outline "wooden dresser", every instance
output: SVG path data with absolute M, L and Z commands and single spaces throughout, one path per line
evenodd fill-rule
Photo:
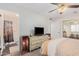
M 28 43 L 30 43 L 29 47 L 30 51 L 34 50 L 41 47 L 42 43 L 50 38 L 49 37 L 48 35 L 43 35 L 41 36 L 33 36 L 29 37 L 30 42 Z

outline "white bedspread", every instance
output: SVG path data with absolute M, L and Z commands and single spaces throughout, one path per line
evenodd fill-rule
M 57 47 L 62 41 L 67 40 L 64 38 L 60 38 L 62 39 L 51 40 L 49 44 L 48 45 L 48 56 L 55 56 Z
M 42 46 L 41 51 L 42 55 L 55 56 L 79 56 L 79 40 L 77 39 L 64 38 L 60 38 L 58 39 L 52 40 L 54 39 L 46 41 L 45 41 Z

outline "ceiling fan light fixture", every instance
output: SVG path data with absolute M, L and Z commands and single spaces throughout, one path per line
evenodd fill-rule
M 61 15 L 68 7 L 67 5 L 61 5 L 59 9 L 58 7 L 58 11 Z

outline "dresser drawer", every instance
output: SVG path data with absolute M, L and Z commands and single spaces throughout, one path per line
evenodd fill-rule
M 42 46 L 39 44 L 35 44 L 31 46 L 30 45 L 30 50 L 33 50 Z

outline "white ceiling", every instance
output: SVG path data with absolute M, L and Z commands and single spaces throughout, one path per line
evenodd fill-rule
M 57 10 L 53 12 L 49 13 L 48 14 L 49 11 L 54 9 L 58 7 L 55 5 L 49 4 L 51 3 L 27 3 L 25 4 L 17 4 L 15 5 L 23 6 L 23 7 L 33 11 L 40 14 L 51 17 L 57 18 L 64 17 L 64 16 L 71 17 L 79 15 L 79 8 L 69 8 L 65 11 L 64 12 L 61 16 Z M 71 4 L 67 4 L 69 5 L 73 5 L 75 3 Z M 79 5 L 79 4 L 76 3 L 75 5 Z
M 29 10 L 33 11 L 40 14 L 46 15 L 50 14 L 48 12 L 51 10 L 56 8 L 58 6 L 53 5 L 49 3 L 28 3 L 24 4 L 15 4 L 21 6 L 28 9 Z
M 3 8 L 3 5 L 6 6 L 10 7 L 8 6 L 12 7 L 10 6 L 15 7 L 20 7 L 21 9 L 21 7 L 32 11 L 42 15 L 46 15 L 45 16 L 59 18 L 65 16 L 69 17 L 78 16 L 79 14 L 79 8 L 69 8 L 65 11 L 64 12 L 62 15 L 59 14 L 57 10 L 53 12 L 49 13 L 48 14 L 49 11 L 54 9 L 58 7 L 55 5 L 53 5 L 49 3 L 15 3 L 17 4 L 13 3 L 15 4 L 11 3 L 7 4 L 8 3 L 3 3 L 1 4 L 0 2 L 0 8 L 2 6 Z M 71 5 L 71 4 L 70 3 L 70 5 Z

